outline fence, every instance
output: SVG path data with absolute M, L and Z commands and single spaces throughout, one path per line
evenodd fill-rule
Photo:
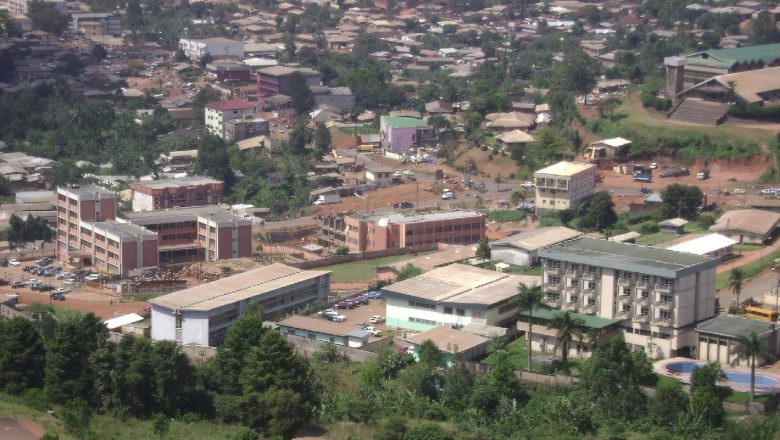
M 311 357 L 316 352 L 329 345 L 329 343 L 293 335 L 283 334 L 286 338 L 295 348 L 298 353 L 307 357 Z M 336 350 L 339 355 L 355 362 L 363 362 L 377 360 L 378 354 L 372 352 L 354 348 L 336 345 Z

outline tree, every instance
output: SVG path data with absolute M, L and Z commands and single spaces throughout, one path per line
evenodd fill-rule
M 678 184 L 673 184 L 668 186 L 665 190 L 661 191 L 662 200 L 661 209 L 661 214 L 663 218 L 669 218 L 680 217 L 686 219 L 694 219 L 698 213 L 698 208 L 703 204 L 703 194 L 701 190 L 698 186 Z
M 152 432 L 154 436 L 161 440 L 165 438 L 167 434 L 170 429 L 170 419 L 163 414 L 155 414 L 152 418 Z
M 198 147 L 198 155 L 195 167 L 196 172 L 202 173 L 224 182 L 226 187 L 230 188 L 235 180 L 235 176 L 231 167 L 227 143 L 219 137 L 211 134 L 205 134 L 200 140 Z
M 0 13 L 0 37 L 6 37 L 6 38 L 10 36 L 13 25 L 13 21 L 10 15 L 7 10 L 2 10 Z
M 403 437 L 403 440 L 453 440 L 453 436 L 438 425 L 428 423 L 426 424 L 419 424 L 407 430 Z
M 441 401 L 444 406 L 456 413 L 466 409 L 468 402 L 464 397 L 471 393 L 474 383 L 474 379 L 471 373 L 462 362 L 458 362 L 454 365 L 445 371 L 443 378 L 444 383 L 441 394 Z
M 432 370 L 439 366 L 441 357 L 441 351 L 432 340 L 425 340 L 417 347 L 417 353 L 420 363 Z
M 177 49 L 173 57 L 173 61 L 181 63 L 182 62 L 188 62 L 190 61 L 185 52 L 180 48 L 178 49 Z
M 755 398 L 755 379 L 756 359 L 771 359 L 772 355 L 769 350 L 767 341 L 754 332 L 749 336 L 739 336 L 737 346 L 733 348 L 733 354 L 737 356 L 731 364 L 735 363 L 741 360 L 749 361 L 751 372 L 751 398 Z
M 533 325 L 533 311 L 541 305 L 542 297 L 542 292 L 541 287 L 537 285 L 529 286 L 521 282 L 518 287 L 518 295 L 515 300 L 518 308 L 518 314 L 525 312 L 528 312 L 528 319 L 529 329 L 526 342 L 528 353 L 528 372 L 532 371 L 532 351 Z
M 734 306 L 739 308 L 740 304 L 740 295 L 743 287 L 744 277 L 744 272 L 742 268 L 736 267 L 731 270 L 729 277 L 729 287 L 734 295 Z
M 379 429 L 374 433 L 373 438 L 375 440 L 404 440 L 404 436 L 406 432 L 406 420 L 400 416 L 395 415 L 390 417 L 381 423 Z
M 396 277 L 396 283 L 410 278 L 413 278 L 423 273 L 422 269 L 415 266 L 411 263 L 407 263 L 402 266 Z
M 491 258 L 491 250 L 487 238 L 483 238 L 480 242 L 477 249 L 475 253 L 475 257 L 479 259 L 490 260 Z
M 47 2 L 40 0 L 34 0 L 28 4 L 28 14 L 33 24 L 37 29 L 57 35 L 60 35 L 68 26 L 68 18 L 60 12 L 53 3 Z
M 595 194 L 592 199 L 589 207 L 581 225 L 580 226 L 584 228 L 588 228 L 603 232 L 607 229 L 611 228 L 617 221 L 617 215 L 614 209 L 614 204 L 611 196 L 607 191 L 602 191 Z
M 43 371 L 45 363 L 45 352 L 42 340 L 39 334 L 28 320 L 20 318 L 15 318 L 8 321 L 0 321 L 0 389 L 11 394 L 18 394 L 27 389 L 41 387 L 43 383 Z
M 654 423 L 658 426 L 667 429 L 675 428 L 680 426 L 680 421 L 686 416 L 689 406 L 689 396 L 684 390 L 680 382 L 676 381 L 659 382 L 654 399 L 650 402 L 649 413 Z
M 564 372 L 568 372 L 568 355 L 571 344 L 576 336 L 582 340 L 583 333 L 582 329 L 585 322 L 582 318 L 573 318 L 570 312 L 566 311 L 561 313 L 557 313 L 548 324 L 548 328 L 557 329 L 556 337 L 558 341 L 555 348 L 556 350 L 560 347 Z
M 213 57 L 209 52 L 205 52 L 198 60 L 198 64 L 201 68 L 205 68 L 207 65 L 213 61 Z
M 107 56 L 108 54 L 106 50 L 102 45 L 98 43 L 93 46 L 90 52 L 91 56 L 99 61 L 100 61 L 104 60 Z
M 134 33 L 138 31 L 143 27 L 144 23 L 143 12 L 140 5 L 139 0 L 128 0 L 125 12 L 125 21 L 130 29 Z
M 326 124 L 320 122 L 316 124 L 316 127 L 314 135 L 314 141 L 315 149 L 319 158 L 323 157 L 331 151 L 331 143 L 332 143 L 330 130 L 324 125 Z
M 298 115 L 300 116 L 308 114 L 313 108 L 315 103 L 313 94 L 304 76 L 298 71 L 294 71 L 289 77 L 291 105 Z
M 703 424 L 708 427 L 712 427 L 721 425 L 725 416 L 724 410 L 717 392 L 717 382 L 723 379 L 724 375 L 720 366 L 717 362 L 712 362 L 702 367 L 694 369 L 690 377 L 691 385 L 690 414 L 695 424 Z
M 752 44 L 770 44 L 780 41 L 780 32 L 777 28 L 777 24 L 774 15 L 768 11 L 762 11 L 751 21 L 749 33 Z
M 307 153 L 307 146 L 312 142 L 313 138 L 312 130 L 308 126 L 309 123 L 308 114 L 305 113 L 296 120 L 292 128 L 288 142 L 290 153 L 296 156 L 305 156 Z
M 60 412 L 59 417 L 65 429 L 79 439 L 87 439 L 90 433 L 89 427 L 92 415 L 92 410 L 86 401 L 80 398 L 76 398 L 66 403 Z

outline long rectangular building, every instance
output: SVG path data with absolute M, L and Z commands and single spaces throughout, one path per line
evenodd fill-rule
M 697 344 L 695 330 L 696 324 L 713 317 L 715 313 L 717 259 L 709 257 L 644 246 L 585 238 L 580 238 L 539 250 L 539 256 L 543 262 L 543 280 L 544 302 L 547 306 L 621 321 L 620 328 L 626 341 L 632 348 L 644 350 L 653 358 L 688 354 Z
M 223 342 L 225 334 L 230 325 L 252 304 L 261 304 L 267 317 L 289 312 L 310 302 L 327 299 L 330 292 L 330 271 L 306 271 L 277 263 L 169 294 L 151 300 L 152 308 L 152 329 L 151 334 L 153 340 L 169 340 L 184 344 L 195 344 L 211 346 L 218 346 Z

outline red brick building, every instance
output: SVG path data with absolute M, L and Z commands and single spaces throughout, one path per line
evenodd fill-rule
M 132 207 L 134 211 L 150 211 L 184 207 L 211 205 L 220 205 L 224 199 L 224 182 L 208 177 L 198 176 L 191 176 L 183 178 L 133 182 L 129 185 L 133 192 Z
M 387 215 L 355 215 L 346 217 L 346 246 L 352 251 L 377 251 L 381 250 L 429 245 L 437 243 L 458 244 L 476 243 L 485 237 L 485 217 L 483 213 L 467 211 L 448 211 L 409 215 L 397 213 L 391 213 Z
M 116 202 L 114 193 L 94 186 L 82 185 L 83 186 L 63 187 L 57 187 L 57 232 L 56 255 L 58 259 L 65 260 L 69 258 L 69 250 L 78 251 L 81 240 L 80 226 L 83 221 L 92 222 L 116 219 Z

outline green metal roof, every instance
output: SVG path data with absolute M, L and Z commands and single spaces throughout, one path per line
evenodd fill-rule
M 780 43 L 762 45 L 746 46 L 737 48 L 717 49 L 711 49 L 706 51 L 683 55 L 688 60 L 690 64 L 729 68 L 737 63 L 762 62 L 767 65 L 780 58 Z M 707 58 L 702 57 L 706 54 Z
M 678 252 L 654 247 L 586 238 L 582 238 L 561 243 L 538 251 L 538 257 L 632 272 L 654 275 L 669 278 L 673 278 L 702 270 L 717 267 L 718 260 L 710 257 Z
M 416 118 L 404 117 L 382 116 L 381 119 L 382 123 L 387 125 L 391 127 L 404 128 L 409 128 L 421 126 L 425 126 L 428 124 L 421 119 Z
M 722 317 L 717 317 L 701 323 L 696 327 L 696 331 L 702 333 L 723 336 L 736 339 L 740 336 L 748 337 L 753 333 L 760 335 L 769 332 L 773 330 L 773 324 L 752 319 L 740 316 L 724 316 Z
M 573 319 L 582 319 L 584 322 L 583 327 L 590 328 L 601 329 L 618 324 L 620 320 L 611 319 L 575 312 L 568 312 Z M 534 308 L 532 319 L 536 322 L 546 323 L 552 320 L 554 316 L 563 312 L 562 310 L 543 307 Z M 529 318 L 529 313 L 527 311 L 518 313 L 520 317 Z

